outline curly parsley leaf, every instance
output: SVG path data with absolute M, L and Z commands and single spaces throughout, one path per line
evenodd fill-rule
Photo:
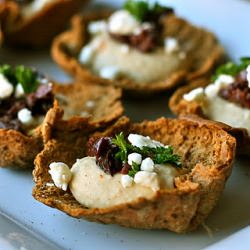
M 0 65 L 0 73 L 4 75 L 13 86 L 15 86 L 19 83 L 21 84 L 23 88 L 25 93 L 30 93 L 36 90 L 38 86 L 39 83 L 37 78 L 38 78 L 37 72 L 34 72 L 31 68 L 22 66 L 23 65 L 18 66 L 14 68 L 7 64 L 2 64 L 4 65 Z
M 2 64 L 4 65 L 0 65 L 0 74 L 2 74 L 7 78 L 9 82 L 15 86 L 17 85 L 17 81 L 14 70 L 11 66 L 7 64 Z
M 145 18 L 145 17 L 149 11 L 149 3 L 148 3 L 145 1 L 137 1 L 129 0 L 125 2 L 123 8 L 126 10 L 137 19 L 137 20 L 142 22 Z
M 223 65 L 222 65 L 216 69 L 214 76 L 212 76 L 212 81 L 215 81 L 220 75 L 224 74 L 228 75 L 235 76 L 241 72 L 242 71 L 246 69 L 249 64 L 250 66 L 250 57 L 242 57 L 241 59 L 240 57 L 240 62 L 241 63 L 237 64 L 233 62 L 229 62 Z
M 140 171 L 140 165 L 134 162 L 132 162 L 131 170 L 129 170 L 128 174 L 130 177 L 134 177 L 137 172 Z
M 116 153 L 115 157 L 123 162 L 127 162 L 127 158 L 129 153 L 131 153 L 135 152 L 141 154 L 143 158 L 145 158 L 149 157 L 153 160 L 155 164 L 165 164 L 169 163 L 174 165 L 177 167 L 181 167 L 180 156 L 173 153 L 173 148 L 172 146 L 160 147 L 153 148 L 149 147 L 144 147 L 142 148 L 136 147 L 132 145 L 126 141 L 123 133 L 121 132 L 120 134 L 116 135 L 115 139 L 112 140 L 112 144 L 113 143 L 119 147 L 119 152 Z
M 116 137 L 112 139 L 112 143 L 118 146 L 120 150 L 116 155 L 115 154 L 116 159 L 120 159 L 123 162 L 127 162 L 128 150 L 128 146 L 129 148 L 127 141 L 125 140 L 123 132 L 121 132 L 121 133 L 115 136 Z
M 37 73 L 35 72 L 30 68 L 22 66 L 17 66 L 15 69 L 15 74 L 17 81 L 21 84 L 23 88 L 25 93 L 30 93 L 36 90 L 38 86 Z
M 123 8 L 129 12 L 132 15 L 139 21 L 141 22 L 146 21 L 151 21 L 146 19 L 150 18 L 148 17 L 153 17 L 158 16 L 162 14 L 167 10 L 170 9 L 164 6 L 163 6 L 156 2 L 154 5 L 150 5 L 149 2 L 141 0 L 139 1 L 129 0 L 124 3 Z

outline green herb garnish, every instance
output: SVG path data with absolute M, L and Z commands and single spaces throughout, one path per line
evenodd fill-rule
M 30 93 L 36 90 L 38 85 L 37 74 L 36 72 L 35 72 L 30 68 L 22 66 L 17 66 L 15 70 L 15 74 L 16 78 L 20 84 L 21 84 L 23 88 L 25 93 Z
M 132 177 L 134 177 L 137 172 L 140 171 L 140 165 L 139 165 L 134 162 L 132 162 L 131 170 L 129 170 L 128 175 Z
M 154 5 L 150 5 L 147 1 L 137 1 L 129 0 L 125 2 L 123 8 L 129 12 L 132 15 L 139 21 L 141 22 L 146 21 L 147 17 L 151 17 L 153 16 L 160 15 L 165 12 L 168 8 L 164 6 L 163 6 L 156 2 Z
M 7 78 L 9 82 L 15 86 L 19 83 L 21 84 L 23 88 L 25 93 L 30 93 L 36 90 L 38 86 L 39 83 L 37 79 L 37 72 L 34 72 L 31 68 L 22 66 L 12 67 L 9 65 L 5 64 L 0 66 L 0 73 L 4 75 Z
M 147 2 L 143 1 L 138 1 L 128 0 L 130 1 L 126 1 L 123 7 L 126 10 L 132 15 L 139 21 L 143 21 L 144 20 L 146 15 L 149 11 L 149 4 Z
M 249 64 L 250 66 L 250 57 L 242 57 L 244 58 L 240 58 L 240 62 L 241 63 L 237 64 L 231 61 L 223 65 L 222 65 L 216 69 L 214 76 L 212 76 L 212 81 L 215 81 L 220 75 L 224 74 L 228 75 L 235 76 L 241 72 L 242 71 L 246 69 Z
M 135 152 L 141 154 L 143 158 L 145 158 L 149 157 L 153 160 L 155 164 L 164 164 L 169 163 L 174 165 L 177 167 L 181 167 L 180 156 L 173 153 L 173 148 L 172 146 L 162 147 L 150 148 L 152 147 L 146 147 L 140 148 L 132 145 L 128 142 L 126 141 L 122 132 L 120 134 L 116 135 L 112 142 L 113 143 L 119 147 L 119 151 L 116 153 L 115 158 L 122 161 L 123 162 L 127 162 L 128 154 Z M 128 174 L 132 176 L 135 171 L 137 172 L 140 170 L 140 166 L 138 169 L 138 164 L 133 163 L 132 165 L 132 169 L 130 174 Z

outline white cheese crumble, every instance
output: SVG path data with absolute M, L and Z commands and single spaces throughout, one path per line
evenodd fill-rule
M 121 45 L 121 52 L 124 54 L 128 54 L 130 49 L 128 45 L 124 44 L 125 45 Z
M 85 104 L 86 107 L 92 109 L 90 108 L 94 108 L 96 104 L 95 105 L 95 101 L 91 100 L 88 100 Z
M 71 180 L 72 176 L 72 174 L 69 168 L 65 163 L 61 162 L 54 162 L 49 165 L 50 170 L 49 171 L 49 172 L 56 187 L 57 187 L 65 191 L 67 190 L 68 185 Z
M 20 98 L 24 96 L 25 94 L 24 90 L 21 84 L 19 83 L 18 83 L 15 89 L 15 96 L 16 98 Z
M 248 67 L 246 68 L 247 76 L 248 86 L 250 89 L 250 65 L 248 65 Z
M 194 89 L 188 93 L 183 95 L 183 98 L 187 101 L 193 101 L 198 100 L 196 101 L 201 100 L 202 100 L 204 96 L 204 89 L 201 87 Z
M 138 184 L 140 184 L 144 186 L 152 188 L 155 191 L 159 190 L 159 182 L 157 174 L 154 172 L 142 171 L 140 171 L 136 173 L 134 177 L 134 182 Z
M 179 46 L 178 40 L 172 37 L 169 37 L 164 40 L 164 44 L 165 52 L 169 54 L 171 54 L 175 52 L 179 51 L 180 47 Z
M 183 95 L 183 98 L 187 101 L 199 101 L 203 100 L 206 96 L 211 99 L 218 95 L 218 91 L 219 92 L 221 88 L 233 83 L 235 80 L 235 78 L 229 75 L 227 75 L 223 74 L 219 76 L 214 83 L 209 84 L 208 86 L 204 88 L 200 87 L 192 90 L 188 93 Z
M 104 67 L 100 70 L 99 75 L 104 78 L 108 79 L 112 79 L 111 80 L 118 78 L 116 77 L 119 76 L 120 72 L 118 68 L 115 66 L 108 66 Z
M 88 32 L 92 34 L 97 34 L 105 31 L 107 27 L 107 23 L 103 20 L 99 21 L 90 22 L 88 26 Z
M 142 149 L 144 146 L 153 148 L 160 147 L 164 147 L 164 145 L 158 141 L 152 140 L 149 136 L 145 136 L 147 137 L 137 134 L 129 134 L 128 139 L 129 142 L 134 146 L 138 147 Z
M 217 87 L 218 86 L 219 89 L 221 89 L 221 88 L 233 83 L 235 80 L 235 78 L 233 76 L 229 75 L 222 74 L 220 75 L 219 76 L 214 83 Z
M 89 117 L 90 115 L 90 113 L 86 111 L 83 111 L 79 114 L 83 117 Z
M 153 172 L 154 170 L 154 163 L 152 159 L 148 157 L 144 159 L 141 163 L 141 169 L 142 171 Z
M 14 90 L 14 87 L 13 86 L 3 74 L 0 74 L 0 99 L 5 99 L 11 96 Z
M 142 163 L 142 155 L 138 153 L 132 153 L 128 155 L 128 164 L 132 166 L 132 164 L 133 162 L 139 165 Z
M 131 178 L 129 175 L 122 175 L 121 178 L 121 183 L 124 188 L 127 188 L 132 186 L 134 181 L 132 176 Z
M 212 98 L 216 96 L 217 96 L 218 92 L 219 92 L 219 88 L 218 85 L 216 85 L 212 83 L 213 84 L 209 84 L 204 90 L 205 95 L 210 98 Z
M 81 51 L 79 55 L 79 61 L 84 64 L 89 64 L 91 61 L 94 55 L 95 51 L 92 46 L 88 45 L 86 46 L 84 46 Z
M 32 114 L 32 113 L 29 109 L 25 108 L 24 108 L 20 110 L 17 115 L 18 119 L 22 124 L 27 125 L 31 125 L 34 121 Z
M 133 33 L 136 29 L 140 27 L 140 22 L 136 20 L 137 19 L 128 12 L 129 11 L 124 10 L 120 10 L 115 12 L 110 16 L 108 24 L 108 28 L 110 32 L 116 34 L 127 35 Z

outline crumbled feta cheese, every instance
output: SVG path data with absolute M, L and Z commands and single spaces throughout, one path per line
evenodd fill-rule
M 132 153 L 128 155 L 128 164 L 131 165 L 132 165 L 133 162 L 139 165 L 141 164 L 142 160 L 142 155 L 138 153 Z
M 14 90 L 14 87 L 13 86 L 4 75 L 0 73 L 0 99 L 5 99 L 11 96 Z
M 95 102 L 91 100 L 88 100 L 85 104 L 85 105 L 88 109 L 89 107 L 90 109 L 95 107 Z
M 107 66 L 105 67 L 104 67 L 100 70 L 99 75 L 104 78 L 109 79 L 114 79 L 118 76 L 120 72 L 118 68 L 115 66 Z
M 217 97 L 217 95 L 219 91 L 219 87 L 213 83 L 211 84 L 209 84 L 204 90 L 205 95 L 209 98 L 214 98 L 216 95 Z
M 152 159 L 148 157 L 144 159 L 141 163 L 141 169 L 142 171 L 153 172 L 154 170 L 154 163 Z
M 84 64 L 86 64 L 90 63 L 93 57 L 95 51 L 94 51 L 93 47 L 89 46 L 91 45 L 87 45 L 83 47 L 79 55 L 79 61 Z
M 134 182 L 138 184 L 140 184 L 144 186 L 152 188 L 155 192 L 156 191 L 159 189 L 159 181 L 156 173 L 154 172 L 140 171 L 136 173 L 134 177 Z
M 216 80 L 214 84 L 217 86 L 218 86 L 219 89 L 221 89 L 221 88 L 233 83 L 235 80 L 235 78 L 229 75 L 221 74 Z
M 16 98 L 20 98 L 24 96 L 25 94 L 24 90 L 21 84 L 19 83 L 18 83 L 15 89 L 15 96 Z
M 90 116 L 90 113 L 86 111 L 83 111 L 79 114 L 83 117 L 87 117 Z
M 125 10 L 121 10 L 113 13 L 109 19 L 108 26 L 108 28 L 111 33 L 125 35 L 132 34 L 139 26 L 140 28 L 140 22 L 136 20 L 136 18 L 129 13 L 129 12 Z
M 125 45 L 121 45 L 121 51 L 124 55 L 125 54 L 129 53 L 130 48 L 128 47 L 130 46 L 123 44 Z
M 100 21 L 90 22 L 88 26 L 88 32 L 92 34 L 95 34 L 100 33 L 106 30 L 107 24 L 103 19 L 102 21 Z
M 165 52 L 170 54 L 178 51 L 179 49 L 179 45 L 178 40 L 172 37 L 169 37 L 165 39 L 164 42 Z
M 49 172 L 55 184 L 55 186 L 65 191 L 67 190 L 68 185 L 71 180 L 72 176 L 72 174 L 69 168 L 65 163 L 61 162 L 54 162 L 49 165 L 50 170 L 49 171 Z
M 141 148 L 143 148 L 145 146 L 153 148 L 160 147 L 164 147 L 164 145 L 158 141 L 153 140 L 148 136 L 146 137 L 141 135 L 135 134 L 129 134 L 128 139 L 130 143 L 134 146 Z
M 124 188 L 131 187 L 132 186 L 134 181 L 133 182 L 133 178 L 128 175 L 122 175 L 121 178 L 121 183 Z
M 247 69 L 246 67 L 247 75 L 248 86 L 250 89 L 250 65 L 248 65 Z
M 34 121 L 32 114 L 32 113 L 29 109 L 25 108 L 22 109 L 18 112 L 17 116 L 20 122 L 25 125 L 31 125 Z
M 198 101 L 203 99 L 204 97 L 204 89 L 201 87 L 194 89 L 188 93 L 183 95 L 183 98 L 187 101 Z

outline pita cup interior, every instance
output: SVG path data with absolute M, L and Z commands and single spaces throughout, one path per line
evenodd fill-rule
M 95 132 L 96 128 L 85 120 L 80 127 L 76 123 L 63 121 L 59 114 L 53 127 L 49 127 L 46 138 L 46 144 L 44 150 L 35 158 L 35 168 L 33 172 L 35 184 L 33 191 L 34 198 L 47 205 L 60 210 L 75 218 L 84 218 L 88 220 L 109 224 L 113 223 L 128 227 L 150 229 L 168 229 L 177 233 L 181 233 L 196 229 L 204 220 L 215 206 L 224 188 L 226 181 L 230 174 L 235 152 L 235 139 L 217 125 L 210 124 L 203 120 L 188 119 L 184 118 L 176 119 L 161 118 L 155 121 L 145 121 L 134 125 L 125 117 L 121 118 L 112 126 L 103 132 Z M 175 179 L 175 188 L 171 190 L 160 189 L 152 199 L 148 200 L 141 198 L 131 203 L 107 208 L 89 208 L 82 205 L 75 200 L 70 191 L 65 192 L 53 186 L 46 185 L 53 182 L 48 172 L 50 163 L 59 161 L 64 162 L 70 166 L 78 159 L 86 156 L 86 143 L 90 137 L 112 136 L 122 131 L 127 134 L 131 132 L 146 135 L 167 145 L 173 145 L 174 152 L 181 156 L 184 174 Z
M 174 15 L 170 15 L 165 18 L 164 27 L 164 36 L 176 37 L 180 43 L 187 55 L 186 60 L 193 63 L 187 69 L 178 70 L 168 76 L 164 79 L 160 81 L 149 83 L 139 83 L 125 77 L 115 80 L 108 80 L 100 77 L 94 74 L 85 66 L 80 64 L 77 57 L 82 47 L 89 41 L 89 35 L 87 31 L 87 26 L 89 22 L 102 19 L 106 19 L 110 16 L 111 12 L 105 12 L 101 13 L 94 13 L 82 16 L 77 15 L 72 18 L 72 26 L 70 30 L 63 33 L 56 37 L 52 46 L 52 56 L 56 63 L 75 78 L 87 80 L 91 82 L 97 82 L 102 84 L 118 86 L 130 92 L 151 93 L 158 92 L 171 89 L 182 83 L 187 79 L 192 79 L 202 75 L 210 74 L 211 70 L 219 63 L 224 60 L 224 50 L 219 43 L 213 34 L 205 30 L 192 25 L 183 19 L 179 18 Z
M 48 111 L 45 117 L 45 121 L 53 125 L 53 119 L 59 110 L 66 113 L 66 117 L 70 119 L 80 120 L 83 119 L 80 114 L 87 111 L 89 112 L 88 119 L 92 122 L 98 124 L 99 127 L 104 127 L 121 116 L 124 110 L 121 101 L 121 90 L 108 86 L 99 86 L 91 84 L 77 83 L 66 85 L 53 84 L 53 90 L 55 98 L 59 100 L 54 102 L 54 106 Z M 0 167 L 11 167 L 23 169 L 33 167 L 33 162 L 36 156 L 43 148 L 43 142 L 41 126 L 38 126 L 30 136 L 15 130 L 7 129 L 0 129 Z M 86 108 L 86 104 L 89 100 L 94 101 L 94 106 L 90 109 Z M 61 103 L 59 108 L 58 101 Z
M 184 86 L 175 91 L 170 99 L 169 104 L 170 109 L 174 114 L 179 115 L 188 115 L 191 117 L 197 116 L 197 119 L 209 119 L 204 113 L 201 106 L 197 101 L 193 101 L 189 102 L 184 99 L 183 95 L 198 87 L 205 87 L 212 82 L 211 81 L 210 78 L 201 78 L 192 81 L 186 86 Z M 218 122 L 214 121 L 210 121 L 211 123 L 218 124 L 226 131 L 235 137 L 237 141 L 237 154 L 242 155 L 250 155 L 250 136 L 245 128 L 237 128 Z
M 20 10 L 20 6 L 13 1 L 9 1 L 0 4 L 0 14 L 1 28 L 2 38 L 6 44 L 18 46 L 35 47 L 43 47 L 49 45 L 49 44 L 55 35 L 64 30 L 66 26 L 72 15 L 79 11 L 89 0 L 58 0 L 53 2 L 49 3 L 40 11 L 30 17 L 25 17 L 21 15 Z

